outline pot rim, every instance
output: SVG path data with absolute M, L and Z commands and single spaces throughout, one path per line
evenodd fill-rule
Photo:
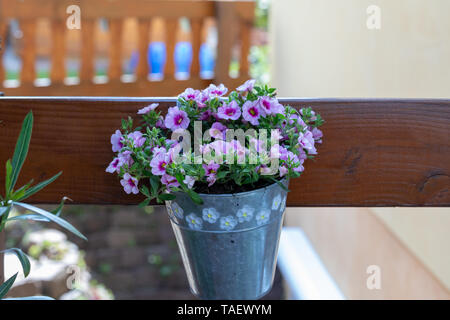
M 275 182 L 267 186 L 248 191 L 241 192 L 235 193 L 222 193 L 214 194 L 198 193 L 199 196 L 204 197 L 233 197 L 245 195 L 258 191 L 266 190 L 275 186 L 278 186 L 278 183 Z M 284 178 L 283 179 L 278 181 L 286 185 L 286 180 L 288 183 L 290 179 Z M 177 192 L 180 193 L 185 193 L 183 192 Z

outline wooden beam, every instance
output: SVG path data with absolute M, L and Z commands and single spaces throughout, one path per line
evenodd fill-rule
M 76 0 L 31 0 L 26 1 L 20 0 L 0 0 L 0 18 L 16 17 L 22 19 L 55 18 L 66 19 L 68 16 L 66 9 L 68 6 L 76 4 L 81 8 L 82 19 L 97 19 L 99 16 L 107 19 L 116 19 L 126 17 L 147 18 L 151 17 L 176 18 L 183 16 L 190 18 L 202 18 L 206 16 L 214 16 L 215 1 L 189 0 L 173 0 L 169 1 L 163 0 Z M 249 15 L 246 9 L 243 15 Z
M 342 99 L 281 99 L 282 103 L 298 107 L 311 106 L 325 118 L 323 144 L 318 147 L 319 155 L 315 161 L 306 161 L 305 172 L 299 179 L 291 181 L 288 205 L 293 206 L 450 206 L 450 100 Z M 38 195 L 30 199 L 33 203 L 57 203 L 63 195 L 70 197 L 78 204 L 137 204 L 142 198 L 125 195 L 116 176 L 105 172 L 106 167 L 112 158 L 110 138 L 115 129 L 120 127 L 120 120 L 136 113 L 137 109 L 154 102 L 159 102 L 163 110 L 175 104 L 175 99 L 165 98 L 136 98 L 12 97 L 1 97 L 0 105 L 0 166 L 11 157 L 23 118 L 29 110 L 33 109 L 35 120 L 29 155 L 18 183 L 22 184 L 33 178 L 38 181 L 48 178 L 61 170 L 65 171 L 60 178 Z M 0 193 L 4 190 L 4 177 L 0 174 Z

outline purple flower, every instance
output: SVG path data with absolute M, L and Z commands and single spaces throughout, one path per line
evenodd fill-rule
M 159 128 L 166 129 L 164 122 L 164 118 L 162 117 L 160 117 L 157 121 L 155 125 L 155 127 Z
M 171 107 L 169 109 L 165 119 L 165 126 L 173 131 L 177 129 L 187 129 L 188 125 L 189 125 L 190 121 L 186 112 L 182 110 L 181 110 L 177 107 Z
M 169 188 L 172 187 L 179 187 L 180 185 L 175 177 L 172 176 L 167 174 L 163 174 L 161 178 L 161 183 L 165 185 Z
M 106 170 L 106 172 L 112 173 L 121 171 L 120 170 L 120 168 L 123 164 L 120 158 L 116 157 L 118 158 L 114 158 L 114 159 L 109 165 Z
M 296 122 L 302 127 L 306 127 L 306 125 L 302 118 L 297 114 L 292 114 L 289 117 L 289 121 L 287 122 L 291 125 L 292 125 Z
M 187 88 L 183 93 L 178 96 L 182 98 L 183 98 L 188 101 L 197 101 L 201 93 L 199 90 L 195 90 L 191 88 Z
M 276 98 L 271 98 L 266 96 L 262 96 L 264 97 L 261 97 L 257 100 L 261 110 L 267 115 L 274 114 L 283 113 L 284 109 L 283 105 L 280 104 Z
M 258 105 L 255 103 L 251 101 L 246 101 L 248 102 L 245 102 L 242 109 L 243 117 L 245 120 L 249 122 L 253 125 L 259 125 L 259 123 L 258 119 L 259 119 L 261 115 L 261 111 Z
M 316 148 L 314 146 L 315 143 L 313 135 L 311 131 L 306 131 L 305 133 L 301 133 L 300 131 L 299 135 L 298 142 L 301 147 L 309 151 L 309 152 L 314 154 L 316 152 Z
M 137 148 L 141 147 L 145 143 L 146 139 L 140 131 L 135 131 L 129 134 L 128 133 L 128 138 L 129 138 L 133 140 L 133 146 Z
M 138 194 L 139 192 L 137 185 L 138 187 L 138 180 L 130 175 L 129 173 L 125 173 L 122 180 L 120 182 L 123 187 L 124 187 L 124 191 L 128 194 L 132 193 L 134 194 Z
M 202 165 L 204 170 L 205 170 L 205 175 L 208 176 L 212 175 L 216 175 L 218 170 L 220 166 L 220 165 L 213 162 L 211 162 L 211 163 L 207 165 L 205 164 Z
M 208 187 L 209 186 L 213 185 L 216 181 L 216 175 L 218 170 L 220 166 L 219 164 L 216 164 L 212 162 L 211 163 L 207 165 L 205 164 L 202 165 L 205 171 L 206 179 L 208 183 Z
M 227 127 L 221 123 L 219 122 L 215 122 L 211 127 L 209 130 L 209 135 L 210 133 L 211 137 L 218 139 L 225 140 L 225 134 Z
M 191 176 L 189 176 L 187 175 L 183 181 L 187 186 L 190 189 L 192 189 L 196 180 L 196 178 Z
M 212 176 L 207 176 L 206 181 L 207 179 L 208 185 L 208 187 L 212 186 L 216 181 L 216 175 L 210 175 Z
M 288 168 L 285 166 L 283 165 L 279 167 L 280 178 L 281 177 L 282 177 L 288 173 Z
M 270 150 L 270 157 L 273 159 L 279 158 L 281 160 L 287 160 L 287 156 L 288 150 L 282 146 L 281 146 L 277 144 L 275 145 L 273 145 Z
M 238 160 L 238 163 L 243 162 L 245 161 L 245 157 L 247 153 L 248 150 L 243 146 L 241 144 L 238 140 L 231 140 L 233 141 L 227 143 L 227 154 L 230 153 L 237 156 Z
M 150 104 L 150 105 L 143 108 L 139 110 L 138 110 L 137 114 L 141 114 L 141 115 L 149 113 L 151 111 L 155 110 L 156 106 L 157 108 L 159 104 L 157 103 L 152 103 L 154 104 Z
M 210 84 L 210 85 L 206 90 L 206 91 L 209 95 L 214 97 L 218 97 L 222 96 L 226 94 L 228 90 L 224 85 L 225 84 L 221 84 L 218 86 L 213 85 L 215 84 Z
M 122 142 L 123 141 L 123 137 L 121 132 L 119 131 L 121 130 L 116 130 L 116 131 L 111 137 L 112 150 L 113 152 L 117 152 L 121 150 L 124 146 Z
M 300 172 L 304 171 L 304 167 L 302 165 L 304 161 L 304 160 L 299 159 L 297 155 L 290 151 L 289 152 L 288 150 L 287 155 L 286 165 L 294 171 L 299 172 Z
M 232 120 L 236 120 L 240 117 L 241 113 L 240 107 L 239 106 L 237 102 L 233 100 L 233 101 L 218 108 L 217 116 L 219 119 Z
M 119 158 L 122 164 L 128 164 L 126 165 L 131 166 L 134 162 L 133 158 L 131 156 L 132 152 L 128 150 L 123 152 L 122 152 L 118 154 L 118 158 Z
M 167 166 L 170 162 L 170 158 L 168 154 L 160 152 L 156 154 L 152 160 L 151 159 L 150 165 L 152 169 L 151 172 L 155 175 L 164 175 L 166 172 L 166 168 Z
M 318 143 L 322 143 L 322 140 L 323 134 L 321 130 L 317 128 L 313 128 L 312 131 L 311 130 L 314 140 Z
M 251 79 L 253 80 L 248 80 L 243 84 L 236 89 L 237 91 L 242 92 L 248 92 L 253 90 L 256 80 L 255 80 Z
M 207 110 L 200 114 L 199 119 L 200 120 L 204 121 L 208 121 L 212 114 L 210 109 Z
M 196 102 L 199 109 L 207 107 L 207 105 L 206 103 L 209 99 L 209 94 L 207 90 L 203 90 L 199 95 L 196 100 Z

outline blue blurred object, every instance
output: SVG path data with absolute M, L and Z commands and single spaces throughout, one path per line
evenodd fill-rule
M 148 56 L 148 60 L 150 67 L 150 71 L 152 75 L 160 75 L 162 76 L 164 72 L 164 68 L 166 61 L 166 46 L 164 42 L 153 42 L 149 44 Z
M 188 78 L 193 57 L 192 46 L 190 42 L 182 41 L 184 42 L 178 42 L 175 47 L 174 56 L 175 66 L 178 77 L 184 78 Z
M 128 64 L 126 68 L 126 73 L 133 74 L 131 73 L 135 73 L 138 64 L 139 58 L 139 54 L 137 50 L 133 50 L 133 51 L 131 54 L 130 61 L 129 59 Z
M 200 48 L 199 56 L 200 64 L 200 70 L 202 77 L 207 78 L 213 77 L 215 65 L 215 60 L 214 53 L 212 49 L 207 43 L 203 43 Z

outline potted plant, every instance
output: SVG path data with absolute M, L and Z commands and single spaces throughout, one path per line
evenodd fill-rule
M 158 109 L 158 104 L 152 104 L 141 109 L 137 113 L 143 117 L 136 128 L 131 117 L 122 121 L 122 130 L 117 130 L 111 137 L 112 150 L 116 155 L 105 171 L 118 174 L 125 192 L 136 194 L 140 192 L 147 198 L 140 205 L 147 206 L 153 198 L 159 203 L 165 202 L 170 219 L 182 256 L 192 292 L 202 299 L 255 299 L 261 297 L 270 290 L 276 265 L 276 255 L 287 195 L 289 179 L 299 177 L 304 170 L 303 162 L 317 154 L 316 144 L 321 142 L 322 132 L 317 128 L 323 124 L 321 117 L 310 108 L 304 108 L 299 111 L 292 107 L 281 105 L 276 98 L 275 89 L 264 86 L 255 86 L 255 80 L 249 80 L 227 96 L 228 89 L 223 85 L 211 85 L 203 91 L 188 88 L 178 97 L 177 105 L 169 108 L 164 117 Z
M 47 180 L 43 181 L 32 186 L 33 180 L 30 181 L 25 185 L 19 188 L 15 188 L 20 172 L 27 156 L 32 133 L 33 121 L 33 113 L 30 111 L 23 121 L 22 128 L 17 141 L 12 159 L 6 161 L 5 194 L 0 196 L 0 235 L 3 235 L 6 224 L 10 222 L 20 220 L 46 222 L 53 222 L 70 232 L 83 239 L 88 239 L 69 223 L 60 217 L 64 203 L 69 198 L 63 197 L 59 206 L 50 212 L 23 202 L 25 200 L 38 192 L 54 181 L 60 176 L 62 171 Z M 17 256 L 22 266 L 24 276 L 26 277 L 30 274 L 31 265 L 27 256 L 20 248 L 11 248 L 0 251 L 0 269 L 3 273 L 3 253 L 12 253 Z M 0 284 L 0 299 L 3 299 L 13 285 L 18 275 L 18 272 L 4 282 Z M 10 216 L 13 207 L 21 207 L 33 213 L 22 214 Z M 17 299 L 35 300 L 48 299 L 53 298 L 42 296 L 31 296 Z M 4 274 L 0 274 L 0 278 L 3 278 Z M 4 245 L 0 242 L 0 246 Z

